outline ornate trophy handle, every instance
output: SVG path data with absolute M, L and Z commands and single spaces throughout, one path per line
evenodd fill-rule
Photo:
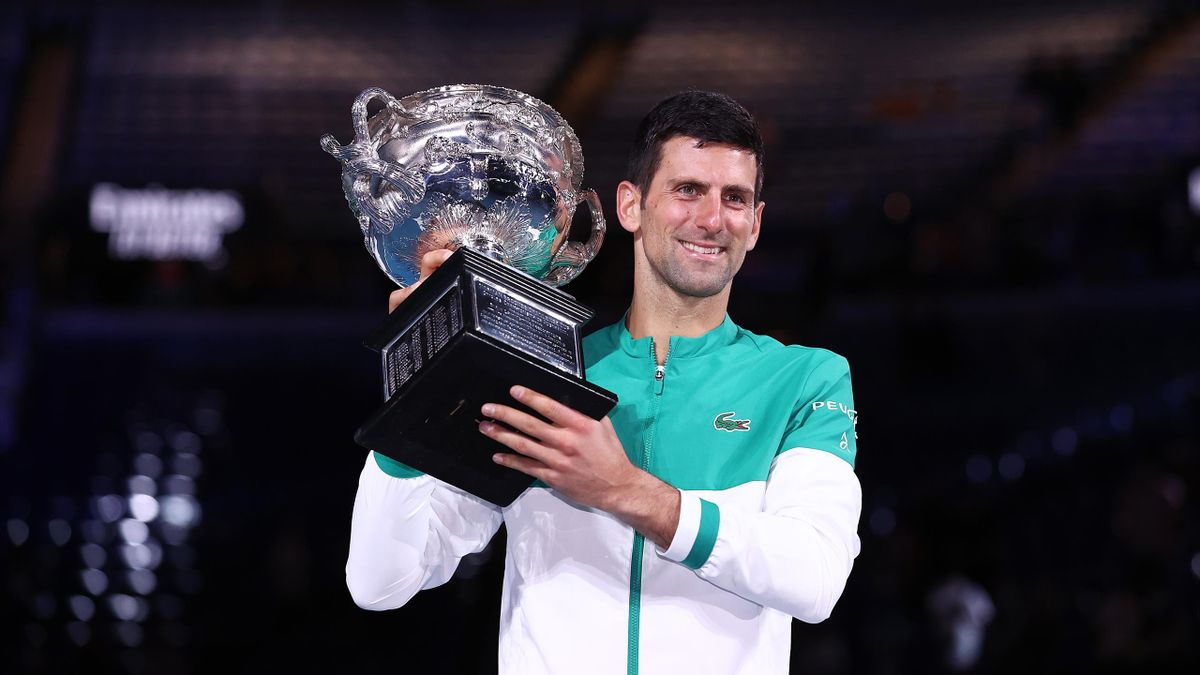
M 599 197 L 592 188 L 581 191 L 579 201 L 586 201 L 590 210 L 592 225 L 590 238 L 585 242 L 566 241 L 551 261 L 551 270 L 543 281 L 551 286 L 560 286 L 574 279 L 597 254 L 603 242 L 606 229 L 606 223 Z
M 369 119 L 367 107 L 370 102 L 377 98 L 383 100 L 386 107 L 393 108 L 399 108 L 399 102 L 386 91 L 378 87 L 373 87 L 362 90 L 352 105 L 352 120 L 356 136 L 356 141 L 360 143 L 367 143 L 370 139 L 368 125 Z
M 352 121 L 355 132 L 355 140 L 345 145 L 340 145 L 331 134 L 325 134 L 320 141 L 322 148 L 337 159 L 345 163 L 364 157 L 371 157 L 378 159 L 377 149 L 370 136 L 367 106 L 373 99 L 380 98 L 388 108 L 400 108 L 395 98 L 381 88 L 373 87 L 362 91 L 356 98 L 352 106 Z
M 381 99 L 387 108 L 400 109 L 400 103 L 384 89 L 373 87 L 362 91 L 352 105 L 352 116 L 356 140 L 343 146 L 330 134 L 323 135 L 321 142 L 323 149 L 343 163 L 343 179 L 348 195 L 353 195 L 359 209 L 368 215 L 378 228 L 388 233 L 395 224 L 407 217 L 407 207 L 421 200 L 426 192 L 423 178 L 415 172 L 379 158 L 377 141 L 372 139 L 368 126 L 368 104 L 375 99 Z M 393 188 L 397 198 L 384 199 L 381 190 L 385 184 Z M 364 234 L 368 225 L 362 223 Z

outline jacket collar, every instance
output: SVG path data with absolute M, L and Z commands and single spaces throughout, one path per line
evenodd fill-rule
M 733 343 L 739 330 L 726 312 L 723 320 L 718 326 L 699 336 L 693 337 L 673 336 L 669 337 L 669 358 L 684 358 L 703 355 L 714 351 Z M 617 333 L 617 340 L 621 350 L 632 356 L 648 358 L 653 355 L 653 338 L 649 336 L 638 339 L 633 339 L 627 327 L 628 309 L 621 320 L 613 325 L 612 329 Z

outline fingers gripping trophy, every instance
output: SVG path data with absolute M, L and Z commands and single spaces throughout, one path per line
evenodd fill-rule
M 526 93 L 489 85 L 452 85 L 415 93 L 397 100 L 379 87 L 362 91 L 352 106 L 355 140 L 342 146 L 329 134 L 320 139 L 323 148 L 341 162 L 343 191 L 376 264 L 402 289 L 418 283 L 423 256 L 438 249 L 455 250 L 365 341 L 381 357 L 385 402 L 360 428 L 354 438 L 360 444 L 492 502 L 506 506 L 531 484 L 528 476 L 492 463 L 491 455 L 505 448 L 478 432 L 478 411 L 484 402 L 502 399 L 514 383 L 528 386 L 599 420 L 615 405 L 617 396 L 585 381 L 580 329 L 594 314 L 557 287 L 575 278 L 599 251 L 606 225 L 596 192 L 582 187 L 583 157 L 575 133 L 554 109 Z M 567 239 L 578 204 L 587 203 L 593 227 L 586 243 Z M 367 109 L 376 103 L 383 104 L 373 115 Z

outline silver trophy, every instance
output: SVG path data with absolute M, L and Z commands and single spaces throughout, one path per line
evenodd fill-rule
M 595 257 L 604 239 L 605 221 L 596 191 L 582 188 L 583 158 L 576 134 L 554 109 L 529 94 L 490 85 L 453 85 L 422 91 L 397 100 L 379 87 L 362 91 L 351 108 L 356 140 L 342 146 L 329 134 L 321 139 L 322 147 L 342 163 L 343 190 L 362 230 L 368 250 L 385 273 L 402 288 L 417 282 L 421 256 L 434 249 L 467 247 L 556 287 L 571 280 Z M 586 201 L 591 212 L 592 232 L 586 244 L 566 240 L 576 207 Z M 368 117 L 368 107 L 375 100 L 384 106 Z
M 556 287 L 576 277 L 598 252 L 606 225 L 596 192 L 582 187 L 583 159 L 576 134 L 554 109 L 528 94 L 490 85 L 452 85 L 419 92 L 399 99 L 376 87 L 361 92 L 351 108 L 356 140 L 343 146 L 328 134 L 321 139 L 322 147 L 341 162 L 344 194 L 362 230 L 367 249 L 384 272 L 402 288 L 416 283 L 424 254 L 441 248 L 457 251 L 367 338 L 367 346 L 381 353 L 385 403 L 356 433 L 358 443 L 501 505 L 509 503 L 532 482 L 526 475 L 492 464 L 490 455 L 505 448 L 478 433 L 478 409 L 486 401 L 510 401 L 507 391 L 512 384 L 525 384 L 599 420 L 615 405 L 616 396 L 585 381 L 580 330 L 593 313 Z M 593 227 L 586 243 L 567 239 L 578 203 L 587 202 Z M 370 115 L 367 107 L 378 100 L 382 107 Z

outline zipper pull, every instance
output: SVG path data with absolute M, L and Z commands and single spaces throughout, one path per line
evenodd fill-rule
M 656 365 L 654 378 L 655 380 L 655 393 L 660 395 L 663 391 L 665 379 L 665 365 Z

